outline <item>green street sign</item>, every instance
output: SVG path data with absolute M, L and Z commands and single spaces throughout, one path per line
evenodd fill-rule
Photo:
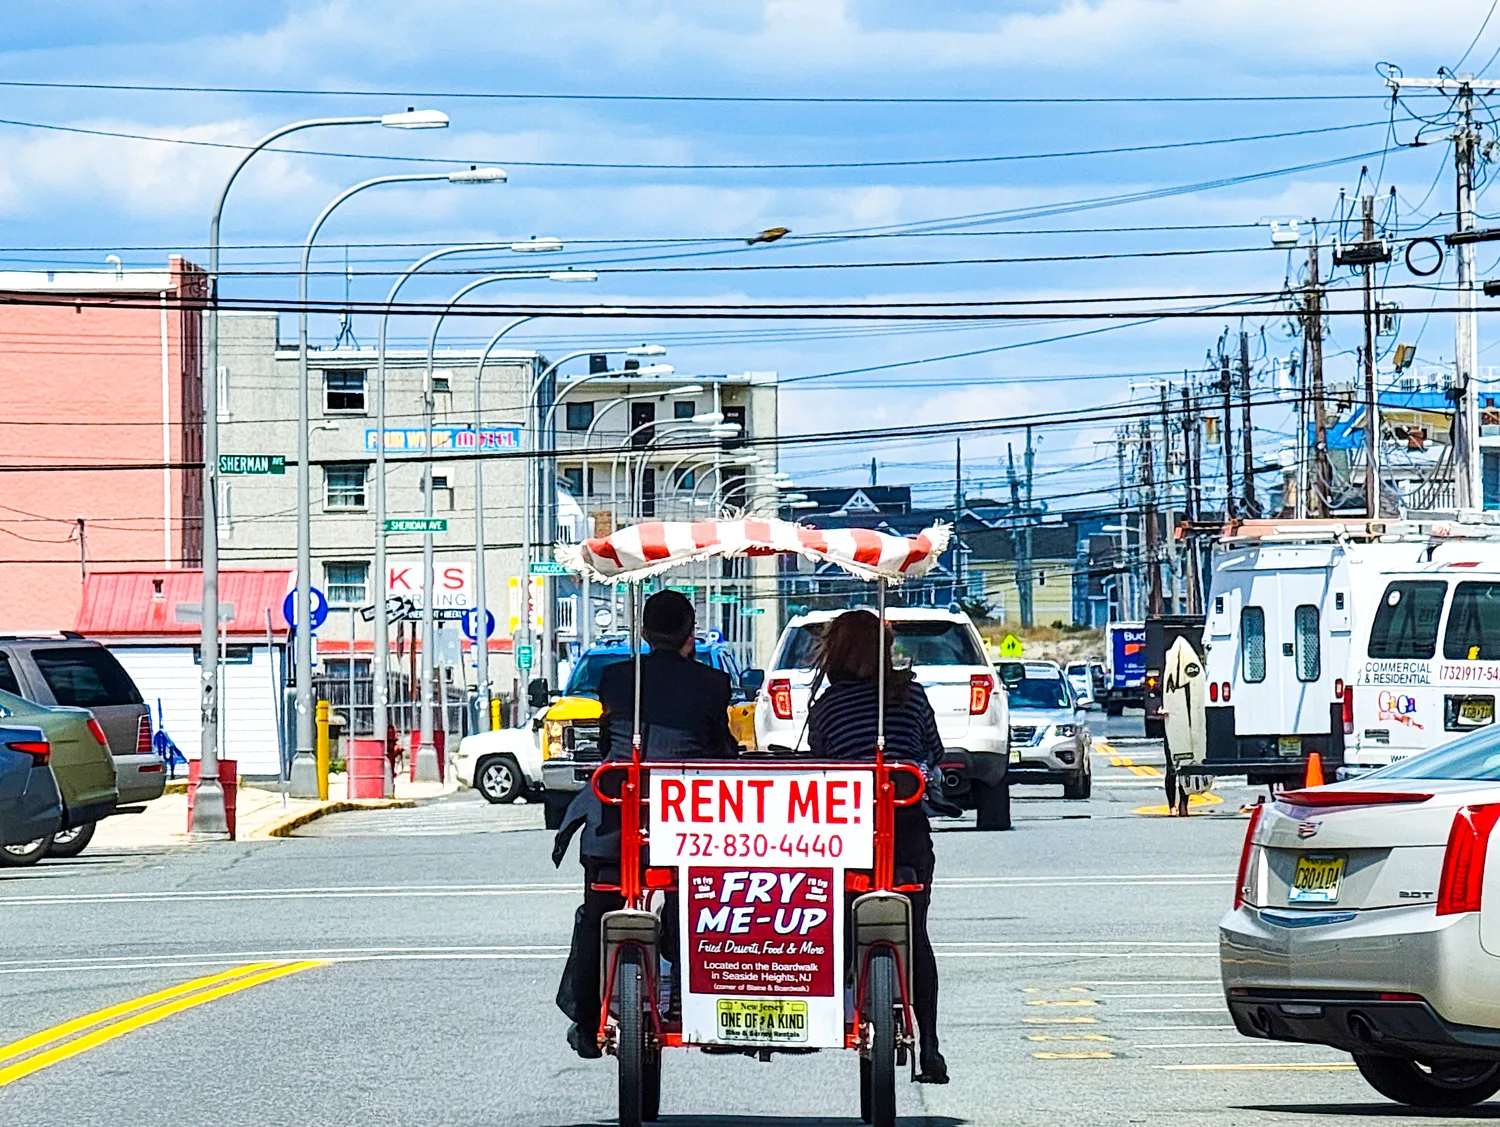
M 218 459 L 218 474 L 223 475 L 284 475 L 286 471 L 286 458 L 282 455 L 250 454 L 219 454 Z
M 446 532 L 448 528 L 447 518 L 389 518 L 384 521 L 384 532 L 389 533 L 413 533 Z
M 743 616 L 757 616 L 766 614 L 766 608 L 761 606 L 747 606 L 741 608 L 740 613 Z
M 684 594 L 691 595 L 696 594 L 697 589 L 697 585 L 690 583 L 671 583 L 666 585 L 666 589 L 677 591 Z
M 516 661 L 518 666 L 523 670 L 528 670 L 532 667 L 534 658 L 534 650 L 532 646 L 523 644 L 516 647 Z
M 568 575 L 568 569 L 560 563 L 554 560 L 539 560 L 531 562 L 529 570 L 531 575 Z
M 727 592 L 723 593 L 711 593 L 708 601 L 712 604 L 733 604 L 739 602 L 739 594 L 732 592 Z

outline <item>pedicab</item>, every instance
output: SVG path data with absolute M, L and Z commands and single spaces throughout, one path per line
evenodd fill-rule
M 908 538 L 863 529 L 817 530 L 777 519 L 714 522 L 647 522 L 557 549 L 558 562 L 597 581 L 629 584 L 635 703 L 630 758 L 601 763 L 591 783 L 601 801 L 620 808 L 622 846 L 617 884 L 595 884 L 597 890 L 619 892 L 625 907 L 603 916 L 599 1046 L 618 1061 L 618 1116 L 622 1127 L 658 1119 L 663 1050 L 683 1048 L 772 1059 L 773 1054 L 842 1049 L 858 1052 L 861 1119 L 885 1127 L 895 1123 L 897 1068 L 918 1066 L 910 968 L 912 909 L 906 894 L 924 887 L 894 864 L 895 809 L 920 802 L 926 781 L 918 766 L 885 759 L 884 664 L 879 660 L 877 736 L 871 761 L 751 758 L 725 761 L 645 761 L 640 716 L 639 592 L 643 581 L 678 566 L 713 558 L 792 554 L 829 562 L 876 585 L 877 611 L 884 622 L 887 584 L 926 573 L 946 546 L 949 532 L 942 524 Z M 664 924 L 677 935 L 676 964 L 665 961 Z M 675 917 L 662 914 L 675 899 Z

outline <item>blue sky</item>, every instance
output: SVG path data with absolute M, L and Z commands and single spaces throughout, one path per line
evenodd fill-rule
M 1037 299 L 1042 297 L 1279 290 L 1289 263 L 1256 224 L 1275 216 L 1330 217 L 1363 161 L 1129 205 L 935 228 L 924 237 L 663 247 L 661 240 L 739 238 L 774 225 L 797 236 L 940 220 L 1236 177 L 1380 150 L 1388 140 L 1389 105 L 1377 99 L 1284 102 L 898 105 L 614 102 L 1 89 L 0 132 L 0 256 L 13 266 L 101 261 L 113 248 L 171 246 L 201 261 L 211 200 L 235 156 L 224 150 L 39 129 L 43 125 L 241 144 L 296 118 L 430 106 L 450 113 L 454 127 L 426 135 L 351 128 L 304 135 L 303 148 L 499 164 L 511 173 L 503 188 L 381 188 L 348 204 L 325 229 L 321 266 L 340 269 L 346 244 L 472 241 L 550 234 L 571 241 L 559 264 L 649 267 L 579 288 L 510 283 L 503 295 L 550 302 Z M 1445 0 L 1414 15 L 1403 0 L 1120 0 L 926 4 L 813 0 L 704 3 L 565 0 L 289 3 L 83 2 L 8 11 L 2 74 L 7 80 L 366 90 L 991 98 L 1385 94 L 1373 64 L 1390 59 L 1415 76 L 1456 64 L 1491 9 L 1490 0 Z M 900 362 L 909 366 L 856 376 L 800 379 L 783 393 L 782 426 L 788 432 L 932 423 L 1125 402 L 1146 375 L 1200 368 L 1227 320 L 1176 320 L 935 363 L 910 362 L 1076 332 L 1095 323 L 904 327 L 899 333 L 774 323 L 543 324 L 522 341 L 555 353 L 601 340 L 666 338 L 679 373 L 775 369 L 788 379 Z M 227 268 L 272 274 L 226 280 L 225 295 L 294 297 L 293 250 L 322 203 L 357 179 L 412 167 L 388 161 L 273 154 L 259 157 L 237 188 L 226 216 Z M 917 482 L 932 501 L 951 494 L 951 441 L 789 452 L 783 462 L 809 485 L 860 480 L 872 452 L 886 465 L 882 480 Z M 1132 154 L 895 168 L 605 170 L 531 166 L 522 162 L 817 163 L 965 158 L 1207 140 L 1331 128 L 1336 132 Z M 1039 464 L 1055 507 L 1077 505 L 1114 474 L 1107 426 L 1047 432 Z M 1430 146 L 1390 152 L 1378 190 L 1396 186 L 1403 228 L 1452 208 L 1451 162 L 1440 131 Z M 1114 260 L 856 268 L 855 263 L 1210 249 L 1225 253 Z M 377 300 L 390 283 L 373 273 L 416 256 L 416 249 L 354 246 L 354 297 Z M 1408 314 L 1401 327 L 1426 362 L 1452 359 L 1451 321 Z M 1006 435 L 966 441 L 972 492 L 994 492 Z M 1282 321 L 1263 318 L 1246 326 L 1272 356 L 1293 350 Z M 1352 368 L 1357 325 L 1336 321 L 1329 369 Z M 663 273 L 655 267 L 817 264 L 825 269 Z M 1465 62 L 1473 70 L 1500 47 L 1499 13 Z M 1059 234 L 1059 228 L 1205 225 L 1219 229 Z M 438 300 L 460 284 L 450 277 L 413 286 L 409 295 Z M 451 323 L 450 343 L 488 336 L 487 321 Z M 166 252 L 119 250 L 129 265 L 158 263 Z M 343 279 L 324 277 L 313 296 L 340 297 Z M 1411 141 L 1417 124 L 1398 113 L 1395 139 Z M 1391 297 L 1419 309 L 1432 295 L 1408 291 Z M 331 340 L 335 321 L 317 320 L 314 335 Z M 413 319 L 399 333 L 413 340 L 428 328 Z

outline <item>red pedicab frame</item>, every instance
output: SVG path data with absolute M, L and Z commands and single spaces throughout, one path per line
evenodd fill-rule
M 643 867 L 642 851 L 649 843 L 641 822 L 647 807 L 646 776 L 650 768 L 745 772 L 744 761 L 643 761 L 641 722 L 640 582 L 672 567 L 707 557 L 795 552 L 835 563 L 852 574 L 875 581 L 883 650 L 887 583 L 927 572 L 947 543 L 947 529 L 940 525 L 908 539 L 862 529 L 819 531 L 780 521 L 743 521 L 723 526 L 709 521 L 681 527 L 654 521 L 556 551 L 561 563 L 606 582 L 629 583 L 631 658 L 634 670 L 631 759 L 600 764 L 590 783 L 601 802 L 620 807 L 621 847 L 618 885 L 594 884 L 595 891 L 619 891 L 626 907 L 604 915 L 601 931 L 601 1012 L 597 1043 L 619 1060 L 619 1121 L 625 1127 L 658 1118 L 661 1049 L 684 1046 L 680 1022 L 662 1018 L 658 983 L 660 920 L 646 906 L 650 894 L 677 887 L 675 867 Z M 920 803 L 926 778 L 916 765 L 885 760 L 885 654 L 877 662 L 877 730 L 874 762 L 757 761 L 754 770 L 855 771 L 874 774 L 873 871 L 847 872 L 844 893 L 859 892 L 849 911 L 856 973 L 853 1018 L 845 1032 L 844 1045 L 861 1053 L 861 1117 L 865 1122 L 887 1127 L 895 1123 L 894 1075 L 899 1063 L 916 1069 L 916 1043 L 910 983 L 911 907 L 905 893 L 924 891 L 921 884 L 897 884 L 894 857 L 896 808 Z M 733 1047 L 764 1059 L 788 1047 L 771 1042 Z M 903 774 L 912 779 L 911 794 L 897 795 L 896 778 Z M 622 776 L 617 790 L 603 783 L 612 775 Z M 678 980 L 687 953 L 679 950 Z

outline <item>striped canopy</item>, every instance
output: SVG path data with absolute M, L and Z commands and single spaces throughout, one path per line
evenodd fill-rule
M 761 556 L 788 552 L 831 563 L 860 578 L 898 581 L 928 572 L 949 541 L 949 527 L 940 523 L 912 537 L 897 536 L 862 528 L 816 529 L 776 519 L 745 519 L 728 521 L 672 522 L 652 521 L 621 528 L 608 537 L 589 539 L 579 544 L 557 546 L 556 559 L 570 570 L 609 583 L 638 581 L 686 563 L 714 557 Z

